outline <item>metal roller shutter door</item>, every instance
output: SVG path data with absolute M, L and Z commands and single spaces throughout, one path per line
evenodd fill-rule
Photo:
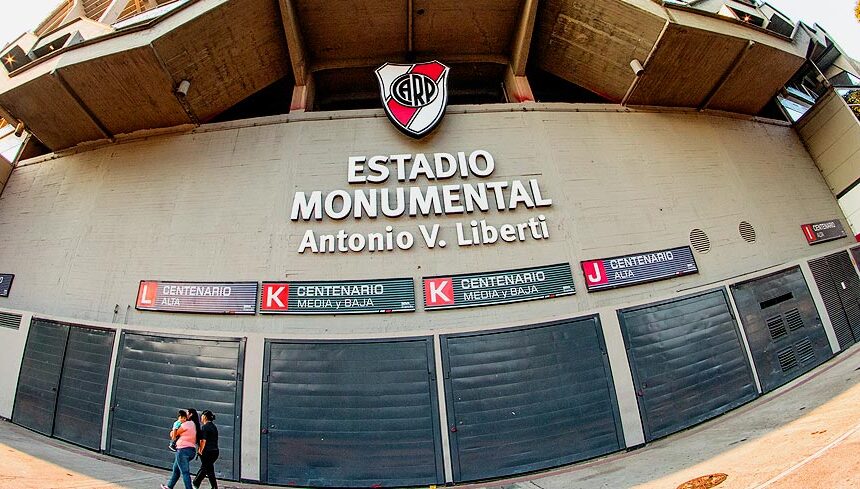
M 855 341 L 860 340 L 860 278 L 846 250 L 829 256 L 827 258 L 837 289 Z
M 852 319 L 856 323 L 860 322 L 856 318 L 850 318 L 843 302 L 843 294 L 840 290 L 842 281 L 838 280 L 839 270 L 832 269 L 829 257 L 822 257 L 808 262 L 815 281 L 817 285 L 835 333 L 840 349 L 844 350 L 855 343 L 857 338 L 851 324 Z M 851 281 L 846 284 L 846 290 Z
M 100 449 L 107 384 L 115 335 L 113 331 L 74 327 L 70 328 L 57 402 L 54 426 L 54 436 L 58 438 L 96 450 Z
M 236 479 L 238 475 L 239 459 L 241 396 L 241 375 L 244 359 L 244 340 L 230 339 L 219 340 L 160 336 L 147 334 L 123 333 L 115 377 L 108 445 L 108 452 L 115 456 L 158 467 L 168 468 L 172 465 L 173 455 L 167 447 L 169 441 L 167 435 L 179 409 L 194 408 L 198 410 L 209 409 L 215 414 L 219 435 L 220 457 L 215 466 L 219 478 Z M 191 467 L 196 471 L 197 461 Z
M 432 341 L 429 337 L 417 339 L 355 342 L 267 342 L 264 376 L 261 457 L 262 479 L 268 482 L 296 486 L 354 487 L 412 486 L 444 483 Z
M 800 267 L 789 269 L 732 285 L 731 290 L 740 315 L 763 391 L 769 392 L 819 365 L 833 355 L 817 310 Z
M 618 311 L 633 376 L 645 433 L 648 441 L 676 432 L 718 415 L 754 399 L 758 394 L 724 289 Z
M 28 334 L 18 381 L 12 419 L 15 423 L 51 437 L 64 355 L 70 326 L 33 318 Z
M 510 475 L 579 461 L 619 450 L 623 445 L 623 437 L 611 374 L 598 319 L 594 316 L 511 330 L 442 336 L 442 345 L 450 438 L 455 481 L 468 481 Z

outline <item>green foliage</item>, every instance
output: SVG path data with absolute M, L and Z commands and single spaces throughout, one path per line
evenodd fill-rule
M 860 89 L 854 90 L 846 94 L 844 98 L 850 104 L 860 104 Z M 860 118 L 860 106 L 851 107 L 857 117 Z

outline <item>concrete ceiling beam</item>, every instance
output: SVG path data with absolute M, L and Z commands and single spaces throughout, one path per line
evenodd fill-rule
M 287 41 L 287 47 L 289 52 L 290 60 L 296 85 L 306 85 L 309 74 L 307 56 L 301 32 L 299 21 L 293 0 L 279 0 L 280 11 L 283 25 Z
M 512 48 L 510 64 L 514 75 L 519 77 L 525 75 L 535 24 L 537 13 L 538 0 L 525 0 L 523 4 L 523 9 L 517 29 Z
M 732 64 L 726 71 L 708 95 L 699 108 L 700 111 L 707 109 L 710 104 L 720 91 L 732 75 L 736 71 L 752 48 L 756 45 L 756 41 L 749 40 L 746 46 L 737 57 Z
M 55 78 L 66 93 L 72 98 L 82 111 L 96 127 L 101 134 L 107 139 L 114 143 L 115 137 L 97 117 L 68 83 L 59 72 L 55 71 L 51 75 Z

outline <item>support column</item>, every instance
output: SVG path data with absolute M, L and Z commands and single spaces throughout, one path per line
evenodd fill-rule
M 504 85 L 508 101 L 511 103 L 521 103 L 534 102 L 535 99 L 526 76 L 516 76 L 514 71 L 511 65 L 508 65 L 505 76 Z
M 290 112 L 304 112 L 313 110 L 314 94 L 315 93 L 313 79 L 311 76 L 306 76 L 305 83 L 304 85 L 295 84 L 293 91 L 290 108 Z
M 261 421 L 262 387 L 265 338 L 261 335 L 248 335 L 245 346 L 245 357 L 243 382 L 241 424 L 241 465 L 239 473 L 242 480 L 260 481 L 260 475 Z
M 533 34 L 537 11 L 537 0 L 526 0 L 523 5 L 523 9 L 515 37 L 511 53 L 510 61 L 506 70 L 504 85 L 508 101 L 514 103 L 534 102 L 535 99 L 525 74 Z
M 627 355 L 618 315 L 614 309 L 604 309 L 599 312 L 600 320 L 605 342 L 618 404 L 626 448 L 636 447 L 645 443 L 645 437 L 631 370 Z

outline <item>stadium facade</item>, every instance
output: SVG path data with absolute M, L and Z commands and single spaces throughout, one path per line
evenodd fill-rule
M 41 25 L 3 48 L 0 76 L 1 151 L 0 237 L 0 415 L 35 431 L 123 459 L 166 468 L 172 462 L 164 438 L 176 408 L 193 407 L 215 411 L 222 437 L 219 477 L 294 486 L 375 487 L 445 484 L 504 477 L 569 464 L 649 443 L 729 411 L 802 376 L 860 340 L 860 285 L 850 203 L 860 172 L 860 126 L 849 101 L 859 68 L 819 26 L 796 25 L 770 5 L 744 1 L 672 3 L 641 0 L 501 0 L 490 2 L 243 0 L 67 1 Z

